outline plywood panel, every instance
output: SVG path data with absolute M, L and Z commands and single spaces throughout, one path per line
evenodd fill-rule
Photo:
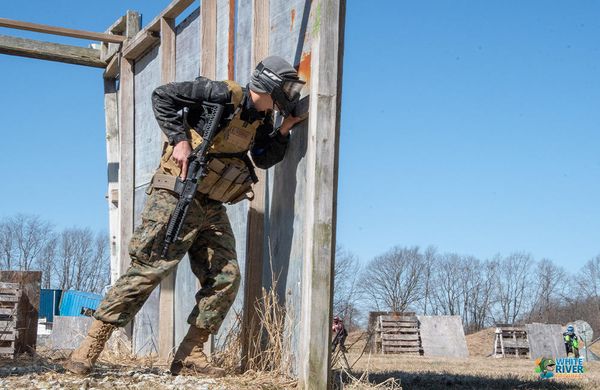
M 199 76 L 200 56 L 200 38 L 199 34 L 200 26 L 199 8 L 193 12 L 183 21 L 177 26 L 176 57 L 177 55 L 176 70 L 176 80 L 181 81 L 192 80 Z M 179 344 L 185 335 L 188 329 L 187 319 L 195 303 L 195 294 L 197 290 L 197 280 L 190 267 L 188 256 L 185 256 L 177 267 L 177 271 L 175 285 L 175 316 L 174 333 L 175 345 Z
M 468 351 L 461 319 L 459 316 L 417 316 L 420 323 L 419 329 L 424 356 L 454 357 L 461 358 L 468 358 Z
M 561 325 L 555 324 L 548 324 L 535 323 L 525 325 L 529 342 L 530 359 L 535 359 L 545 357 L 551 357 L 555 358 L 566 357 L 566 352 L 562 335 L 563 329 Z
M 199 76 L 200 58 L 200 36 L 198 32 L 200 29 L 200 12 L 198 8 L 176 27 L 177 38 L 176 43 L 176 55 L 177 59 L 176 68 L 176 81 L 181 81 L 192 80 Z
M 160 47 L 155 47 L 146 55 L 136 61 L 134 69 L 135 77 L 134 79 L 135 101 L 135 181 L 136 187 L 147 185 L 150 181 L 159 163 L 161 150 L 161 131 L 154 117 L 151 102 L 151 95 L 153 90 L 161 84 L 160 58 L 159 57 Z
M 290 318 L 289 329 L 301 319 L 301 298 L 302 276 L 305 253 L 306 216 L 307 168 L 306 162 L 307 140 L 307 121 L 295 128 L 284 160 L 268 171 L 268 191 L 269 195 L 266 245 L 267 260 L 263 264 L 263 285 L 270 286 L 273 274 L 278 280 L 278 295 L 286 304 Z M 310 50 L 310 39 L 303 33 L 308 29 L 310 2 L 299 0 L 292 1 L 270 1 L 270 12 L 269 54 L 282 56 L 292 64 L 297 65 L 295 60 L 299 53 Z M 298 356 L 299 346 L 299 332 L 291 332 L 293 356 Z M 308 88 L 303 93 L 308 94 Z

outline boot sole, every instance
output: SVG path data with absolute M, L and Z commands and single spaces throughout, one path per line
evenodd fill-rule
M 92 370 L 92 368 L 82 363 L 72 361 L 68 361 L 64 366 L 65 370 L 66 370 L 72 373 L 80 375 L 85 375 L 89 374 Z

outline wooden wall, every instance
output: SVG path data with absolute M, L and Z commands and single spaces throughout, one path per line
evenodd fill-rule
M 332 274 L 335 239 L 335 203 L 337 187 L 337 162 L 344 4 L 342 0 L 201 0 L 200 7 L 175 26 L 173 10 L 193 3 L 181 0 L 172 2 L 162 16 L 166 18 L 159 24 L 153 22 L 125 44 L 120 64 L 119 101 L 119 169 L 118 226 L 110 233 L 117 237 L 118 264 L 113 265 L 113 275 L 123 272 L 129 262 L 126 249 L 133 226 L 137 224 L 146 197 L 145 190 L 159 159 L 162 139 L 151 110 L 150 95 L 155 87 L 170 80 L 190 80 L 200 75 L 215 79 L 232 79 L 245 85 L 255 64 L 266 55 L 280 55 L 298 67 L 302 78 L 308 82 L 302 94 L 310 97 L 310 119 L 295 127 L 285 160 L 273 168 L 260 173 L 261 181 L 256 187 L 256 200 L 228 207 L 228 213 L 234 230 L 239 261 L 244 280 L 237 298 L 216 340 L 217 347 L 239 314 L 247 321 L 253 317 L 254 300 L 263 288 L 272 287 L 272 274 L 278 279 L 277 291 L 289 314 L 288 331 L 293 341 L 289 351 L 296 359 L 293 364 L 303 388 L 324 388 L 328 380 Z M 185 321 L 193 305 L 197 283 L 185 258 L 171 280 L 166 280 L 153 294 L 134 321 L 133 332 L 134 350 L 139 353 L 157 352 L 165 358 L 182 338 L 188 327 Z M 170 33 L 164 28 L 174 26 L 174 52 L 166 43 Z M 168 69 L 173 58 L 175 62 L 173 76 Z M 246 329 L 245 339 L 253 337 Z M 116 213 L 111 213 L 113 226 Z

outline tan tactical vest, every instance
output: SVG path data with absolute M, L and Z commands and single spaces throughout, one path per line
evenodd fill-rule
M 231 93 L 231 102 L 235 108 L 234 114 L 228 125 L 217 134 L 210 149 L 209 153 L 219 156 L 211 159 L 208 165 L 208 174 L 203 179 L 198 188 L 199 193 L 207 194 L 209 198 L 219 201 L 233 204 L 245 199 L 252 199 L 254 195 L 252 191 L 253 176 L 246 162 L 238 157 L 223 157 L 223 154 L 239 153 L 244 156 L 252 146 L 257 129 L 261 122 L 257 121 L 250 123 L 240 120 L 241 106 L 243 91 L 239 84 L 232 81 L 225 81 Z M 176 177 L 180 175 L 181 171 L 176 162 L 172 160 L 173 146 L 165 142 L 163 146 L 163 152 L 159 167 L 152 181 L 152 187 L 173 190 L 175 185 Z M 202 138 L 195 130 L 189 129 L 186 134 L 191 141 L 193 149 L 200 145 Z

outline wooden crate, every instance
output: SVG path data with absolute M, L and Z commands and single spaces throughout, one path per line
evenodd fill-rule
M 14 357 L 15 353 L 15 343 L 18 337 L 17 324 L 18 303 L 19 303 L 21 292 L 18 283 L 10 283 L 0 282 L 0 356 L 5 357 Z
M 524 326 L 519 326 L 507 325 L 501 324 L 503 325 L 497 325 L 495 333 L 494 350 L 493 356 L 497 358 L 511 357 L 520 358 L 529 358 L 529 342 L 527 337 L 527 333 Z
M 381 352 L 384 354 L 400 354 L 421 355 L 422 351 L 421 342 L 419 333 L 418 320 L 414 313 L 398 313 L 389 315 L 380 315 L 378 318 L 378 324 L 377 331 L 378 335 L 377 339 L 381 346 Z

